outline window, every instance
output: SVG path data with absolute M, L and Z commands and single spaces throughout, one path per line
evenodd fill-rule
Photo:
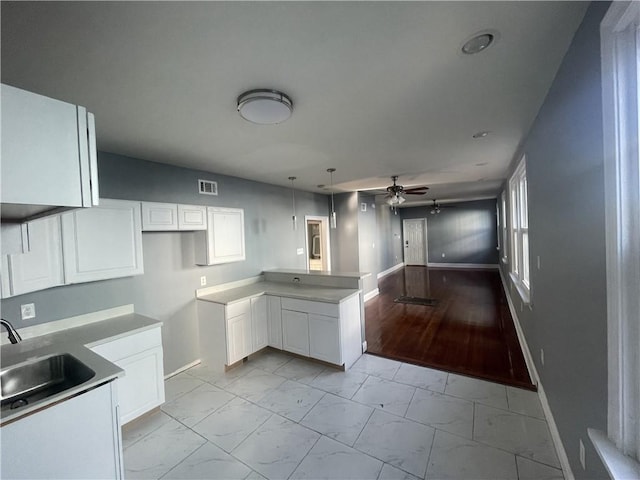
M 528 302 L 530 289 L 529 262 L 528 212 L 526 168 L 526 162 L 524 156 L 509 181 L 510 211 L 511 222 L 509 228 L 510 232 L 511 258 L 511 276 L 519 291 L 524 300 Z
M 589 434 L 612 478 L 640 478 L 640 356 L 637 349 L 640 344 L 640 301 L 637 294 L 640 289 L 640 158 L 638 141 L 640 111 L 639 98 L 640 82 L 640 2 L 612 2 L 601 24 L 601 36 L 605 193 L 607 289 L 608 367 L 608 435 L 590 429 Z
M 501 233 L 502 239 L 501 243 L 502 249 L 502 261 L 507 264 L 508 258 L 508 244 L 507 240 L 508 236 L 507 221 L 507 213 L 506 192 L 503 191 L 501 197 Z

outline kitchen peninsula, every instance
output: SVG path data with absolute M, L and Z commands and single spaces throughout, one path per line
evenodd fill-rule
M 357 273 L 339 273 L 278 269 L 263 272 L 261 276 L 242 282 L 197 291 L 200 335 L 200 354 L 202 362 L 213 368 L 230 368 L 250 355 L 268 346 L 325 362 L 346 370 L 362 355 L 362 298 L 361 281 L 369 274 Z

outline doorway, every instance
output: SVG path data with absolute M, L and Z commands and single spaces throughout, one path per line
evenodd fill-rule
M 426 266 L 428 261 L 427 248 L 427 230 L 425 217 L 417 219 L 409 219 L 403 220 L 404 259 L 405 265 L 413 265 Z
M 316 216 L 305 216 L 306 242 L 307 249 L 306 264 L 308 270 L 316 270 L 327 271 L 331 270 L 329 231 L 329 226 L 328 217 Z

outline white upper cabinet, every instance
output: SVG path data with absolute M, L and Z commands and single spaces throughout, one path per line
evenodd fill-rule
M 149 202 L 142 202 L 141 206 L 142 212 L 142 231 L 167 231 L 178 230 L 178 210 L 176 204 Z
M 195 238 L 195 259 L 197 265 L 211 265 L 245 260 L 244 210 L 235 208 L 207 207 L 207 231 L 197 232 Z
M 3 279 L 2 298 L 8 297 L 45 289 L 64 284 L 62 257 L 62 251 L 60 231 L 60 220 L 58 216 L 51 216 L 27 222 L 21 226 L 25 234 L 24 241 L 29 244 L 23 247 L 24 253 L 15 253 L 3 255 L 2 262 Z M 3 229 L 10 228 L 3 225 Z
M 64 265 L 66 283 L 78 283 L 143 274 L 142 236 L 140 202 L 101 199 L 100 206 L 89 209 L 82 209 L 66 212 L 61 215 Z
M 178 204 L 178 230 L 206 230 L 207 226 L 207 209 L 205 206 L 193 205 L 188 205 Z
M 3 204 L 2 213 L 3 218 L 24 218 L 57 207 L 89 207 L 98 203 L 97 159 L 96 154 L 94 118 L 85 108 L 2 84 L 1 89 L 1 129 L 2 139 L 1 152 L 2 158 L 0 199 Z
M 207 208 L 204 206 L 149 202 L 142 202 L 142 227 L 143 231 L 185 231 L 206 230 L 207 224 Z

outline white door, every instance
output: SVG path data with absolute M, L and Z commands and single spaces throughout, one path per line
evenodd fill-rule
M 404 261 L 406 265 L 420 265 L 425 266 L 427 263 L 426 221 L 423 217 L 422 219 L 411 219 L 403 220 L 404 254 Z

